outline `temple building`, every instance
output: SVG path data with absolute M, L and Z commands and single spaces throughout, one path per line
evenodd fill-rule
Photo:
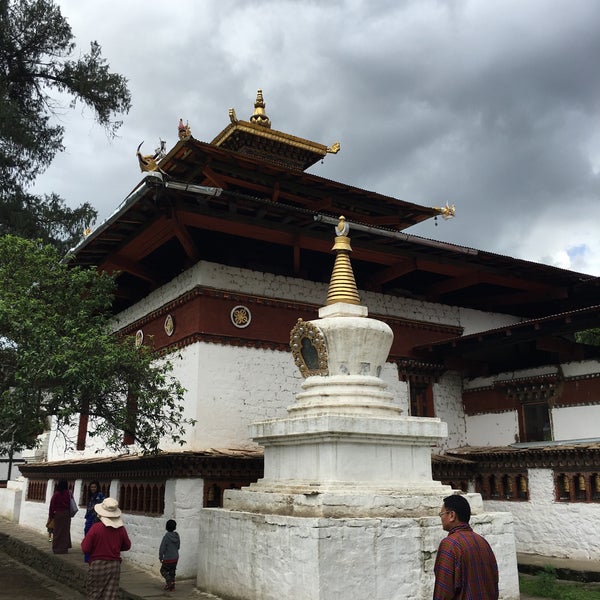
M 128 559 L 158 572 L 157 552 L 165 518 L 176 518 L 186 552 L 177 571 L 184 577 L 195 576 L 200 509 L 220 506 L 227 490 L 245 488 L 263 476 L 263 449 L 249 434 L 252 423 L 284 418 L 303 380 L 290 350 L 290 333 L 299 319 L 310 322 L 326 302 L 333 266 L 332 231 L 343 215 L 352 235 L 352 266 L 357 288 L 370 316 L 390 326 L 394 341 L 379 377 L 386 382 L 400 414 L 415 417 L 435 417 L 447 424 L 447 437 L 435 443 L 432 453 L 432 478 L 459 491 L 481 494 L 485 511 L 513 513 L 517 552 L 600 560 L 600 545 L 593 526 L 600 518 L 600 348 L 578 343 L 574 333 L 600 326 L 600 281 L 597 277 L 411 235 L 406 230 L 422 221 L 451 215 L 452 207 L 426 207 L 310 174 L 309 168 L 320 160 L 344 160 L 339 143 L 324 145 L 273 129 L 260 89 L 247 122 L 229 110 L 229 123 L 209 144 L 193 138 L 190 125 L 179 122 L 177 143 L 162 155 L 138 156 L 141 180 L 110 216 L 74 248 L 74 264 L 116 274 L 115 331 L 174 356 L 175 375 L 186 389 L 186 416 L 195 419 L 183 448 L 165 443 L 159 456 L 131 454 L 113 456 L 89 436 L 87 416 L 81 415 L 74 448 L 66 453 L 51 431 L 44 434 L 44 444 L 19 467 L 24 478 L 0 490 L 0 513 L 42 531 L 55 479 L 67 478 L 82 504 L 91 480 L 98 479 L 104 491 L 119 499 L 133 543 Z M 565 529 L 580 532 L 565 539 Z

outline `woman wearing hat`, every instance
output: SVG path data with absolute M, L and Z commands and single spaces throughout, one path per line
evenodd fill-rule
M 121 552 L 130 549 L 131 543 L 123 523 L 117 500 L 109 497 L 93 507 L 99 518 L 99 522 L 93 524 L 80 545 L 84 553 L 89 555 L 90 564 L 87 581 L 87 600 L 117 600 L 119 596 L 119 587 L 121 564 Z

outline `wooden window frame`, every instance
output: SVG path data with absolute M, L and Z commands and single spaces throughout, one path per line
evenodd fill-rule
M 409 399 L 410 415 L 418 417 L 435 417 L 435 410 L 433 394 L 433 386 L 431 382 L 409 380 Z
M 555 501 L 561 503 L 600 503 L 600 471 L 560 471 L 554 470 Z

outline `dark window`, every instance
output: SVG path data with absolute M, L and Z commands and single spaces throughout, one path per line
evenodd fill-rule
M 559 472 L 555 472 L 555 481 L 556 501 L 561 502 L 600 502 L 600 475 L 596 472 L 577 472 L 571 473 Z
M 164 512 L 164 507 L 165 483 L 159 482 L 123 482 L 120 487 L 119 500 L 120 507 L 123 511 L 133 513 L 140 513 L 148 515 L 162 515 Z
M 522 404 L 522 411 L 521 433 L 520 438 L 522 442 L 548 441 L 552 440 L 549 408 L 546 402 L 542 403 Z
M 29 480 L 27 490 L 27 501 L 32 501 L 45 502 L 46 498 L 47 484 L 47 480 Z
M 517 478 L 518 485 L 517 494 L 519 499 L 524 500 L 528 500 L 528 484 L 527 477 L 523 475 L 518 475 Z
M 92 481 L 83 481 L 81 489 L 81 498 L 79 502 L 79 506 L 86 506 L 89 496 L 89 487 Z M 100 492 L 106 497 L 110 497 L 110 482 L 106 482 L 100 481 Z
M 416 382 L 412 381 L 409 383 L 410 397 L 410 416 L 427 417 L 434 417 L 435 415 L 433 399 L 432 383 Z

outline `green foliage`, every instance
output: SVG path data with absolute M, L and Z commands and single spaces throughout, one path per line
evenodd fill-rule
M 51 418 L 68 443 L 80 413 L 88 414 L 90 435 L 101 437 L 112 450 L 123 450 L 123 431 L 133 435 L 139 449 L 145 452 L 156 452 L 163 438 L 183 445 L 186 425 L 194 422 L 183 417 L 183 387 L 171 376 L 172 364 L 167 360 L 157 360 L 148 347 L 135 348 L 132 338 L 118 338 L 112 331 L 109 311 L 114 283 L 112 278 L 93 269 L 71 268 L 60 260 L 57 250 L 52 246 L 12 236 L 2 236 L 0 240 L 0 444 L 5 449 L 12 443 L 14 450 L 35 446 L 37 435 L 47 429 Z M 132 408 L 135 408 L 136 418 L 132 420 Z
M 72 108 L 81 103 L 92 110 L 98 123 L 114 136 L 121 124 L 115 116 L 129 111 L 131 100 L 126 78 L 111 72 L 96 41 L 91 42 L 90 51 L 75 60 L 71 58 L 76 49 L 70 27 L 52 0 L 0 0 L 0 217 L 0 235 L 7 233 L 31 237 L 31 231 L 36 231 L 36 237 L 61 244 L 61 249 L 72 246 L 80 238 L 85 225 L 93 224 L 97 213 L 88 203 L 72 211 L 56 196 L 37 198 L 27 194 L 27 188 L 49 165 L 57 153 L 63 150 L 63 128 L 53 118 L 61 107 L 54 98 L 57 92 L 70 99 Z
M 600 329 L 590 329 L 585 331 L 577 332 L 575 335 L 576 340 L 578 343 L 582 343 L 596 346 L 600 346 Z
M 521 575 L 519 579 L 520 591 L 522 593 L 540 598 L 544 598 L 556 600 L 600 600 L 600 585 L 593 583 L 583 583 L 571 581 L 562 581 L 557 579 L 557 574 L 554 568 L 547 566 L 538 574 L 534 576 L 527 576 Z
M 40 239 L 45 243 L 52 244 L 58 249 L 60 254 L 64 255 L 82 239 L 83 232 L 87 226 L 95 222 L 98 213 L 90 204 L 85 203 L 74 209 L 68 208 L 60 197 L 55 194 L 40 197 L 18 193 L 0 200 L 0 235 L 13 234 L 29 239 Z

